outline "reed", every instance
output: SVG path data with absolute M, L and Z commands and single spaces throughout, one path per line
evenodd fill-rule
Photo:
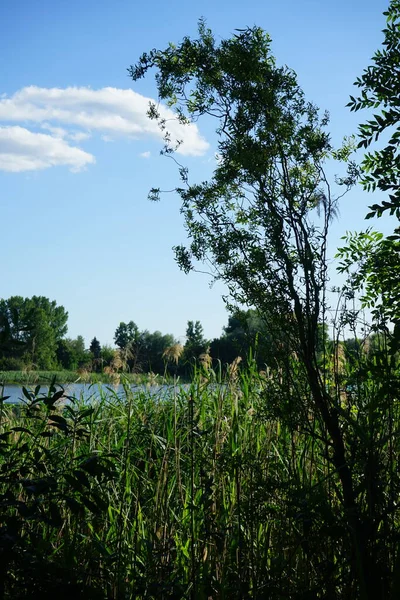
M 75 383 L 87 383 L 91 384 L 102 383 L 115 383 L 117 378 L 118 382 L 122 379 L 134 384 L 144 384 L 154 382 L 154 374 L 150 373 L 118 373 L 111 369 L 106 367 L 103 373 L 92 372 L 84 370 L 76 371 L 68 371 L 64 370 L 56 371 L 0 371 L 0 384 L 12 384 L 30 386 L 39 384 L 44 385 L 49 385 L 52 381 L 56 381 L 60 384 Z M 164 378 L 158 376 L 161 382 Z
M 75 397 L 60 405 L 61 394 L 54 386 L 44 395 L 39 388 L 25 391 L 26 405 L 15 408 L 2 405 L 0 427 L 1 561 L 0 598 L 42 597 L 60 590 L 86 598 L 201 598 L 342 599 L 361 597 L 352 576 L 351 533 L 346 524 L 338 477 L 332 464 L 330 444 L 317 416 L 307 409 L 307 384 L 300 379 L 285 381 L 281 372 L 258 375 L 252 363 L 241 370 L 237 360 L 226 379 L 201 365 L 189 387 L 171 386 L 169 393 L 155 396 L 144 389 L 134 393 L 126 381 L 122 397 L 111 389 L 102 391 L 100 399 L 88 406 Z M 391 582 L 382 598 L 396 588 L 394 563 L 398 552 L 399 524 L 397 501 L 400 480 L 394 465 L 399 448 L 399 408 L 395 402 L 385 414 L 378 411 L 379 384 L 366 377 L 356 392 L 355 388 L 340 400 L 343 407 L 342 423 L 353 459 L 352 466 L 366 509 L 371 510 L 373 495 L 376 515 L 387 506 L 386 519 L 380 519 L 373 539 L 377 560 L 384 564 Z

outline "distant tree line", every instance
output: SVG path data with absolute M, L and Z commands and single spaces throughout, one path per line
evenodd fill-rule
M 172 334 L 164 334 L 159 331 L 140 330 L 135 321 L 121 322 L 116 329 L 114 337 L 116 348 L 101 343 L 95 336 L 87 349 L 82 335 L 75 338 L 66 337 L 67 330 L 68 312 L 63 307 L 43 296 L 24 298 L 20 296 L 13 296 L 7 299 L 0 299 L 0 370 L 53 370 L 57 369 L 76 370 L 83 369 L 91 371 L 101 372 L 106 368 L 119 372 L 152 372 L 162 374 L 167 370 L 170 374 L 187 374 L 192 365 L 203 355 L 211 356 L 224 362 L 229 362 L 240 352 L 246 352 L 255 338 L 256 321 L 249 319 L 250 326 L 244 325 L 238 315 L 230 317 L 228 325 L 220 338 L 210 341 L 205 338 L 202 325 L 199 321 L 188 321 L 185 344 L 179 343 Z
M 95 336 L 87 349 L 84 340 L 80 335 L 73 339 L 66 337 L 68 314 L 64 307 L 42 296 L 27 298 L 14 296 L 0 300 L 0 370 L 50 370 L 59 369 L 74 370 L 83 369 L 101 372 L 107 367 L 119 371 L 164 373 L 166 368 L 170 374 L 187 375 L 194 363 L 208 356 L 216 369 L 219 360 L 222 365 L 230 363 L 238 356 L 247 357 L 252 349 L 260 369 L 269 359 L 269 346 L 264 324 L 256 311 L 252 309 L 244 310 L 237 309 L 231 313 L 220 337 L 212 340 L 206 340 L 201 321 L 188 321 L 185 344 L 179 343 L 172 334 L 164 334 L 159 331 L 140 330 L 135 321 L 121 322 L 116 329 L 114 337 L 116 348 L 103 344 Z
M 102 373 L 105 369 L 111 372 L 151 373 L 189 376 L 195 364 L 224 369 L 238 357 L 245 361 L 251 357 L 260 371 L 275 364 L 278 358 L 289 354 L 289 350 L 284 343 L 278 344 L 270 339 L 266 323 L 255 309 L 232 309 L 221 336 L 212 340 L 206 339 L 200 321 L 187 321 L 185 344 L 181 344 L 172 334 L 164 334 L 159 331 L 140 330 L 135 321 L 121 322 L 116 328 L 114 338 L 116 348 L 103 344 L 95 336 L 86 349 L 84 338 L 79 335 L 74 339 L 66 337 L 68 314 L 64 307 L 42 296 L 27 298 L 15 296 L 0 300 L 0 370 L 84 370 Z M 354 338 L 342 343 L 343 351 L 350 359 L 359 349 Z M 327 347 L 325 342 L 329 339 L 327 328 L 320 325 L 320 351 Z M 367 345 L 372 350 L 376 342 L 371 335 Z
M 164 334 L 159 331 L 140 330 L 135 321 L 121 322 L 116 329 L 114 339 L 116 348 L 103 344 L 95 336 L 87 349 L 82 335 L 75 338 L 66 337 L 68 314 L 64 307 L 42 296 L 27 298 L 14 296 L 0 300 L 0 370 L 53 370 L 57 369 L 76 370 L 82 369 L 101 372 L 106 368 L 119 372 L 150 372 L 162 374 L 167 370 L 170 374 L 187 375 L 195 363 L 204 360 L 216 368 L 219 360 L 222 365 L 230 363 L 238 356 L 246 357 L 252 348 L 260 368 L 268 359 L 268 341 L 262 321 L 255 310 L 236 310 L 230 316 L 221 336 L 212 340 L 206 340 L 201 321 L 187 321 L 186 340 L 184 344 L 179 343 L 172 334 Z

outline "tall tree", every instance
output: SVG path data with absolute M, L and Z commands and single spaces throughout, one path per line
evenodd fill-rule
M 131 320 L 129 323 L 121 322 L 115 331 L 114 340 L 117 346 L 121 349 L 125 349 L 130 344 L 137 342 L 139 334 L 139 330 L 136 324 Z
M 206 351 L 208 344 L 207 340 L 204 337 L 203 328 L 200 321 L 188 321 L 187 325 L 186 334 L 186 341 L 184 349 L 185 353 L 185 357 L 187 360 L 194 359 L 198 359 L 199 356 Z
M 167 334 L 163 335 L 159 330 L 152 333 L 146 330 L 145 330 L 140 333 L 138 347 L 138 357 L 137 362 L 142 371 L 149 372 L 151 371 L 155 373 L 161 374 L 164 372 L 165 366 L 163 355 L 164 351 L 169 347 L 175 345 L 175 340 L 172 334 Z
M 311 410 L 327 433 L 332 460 L 343 498 L 343 518 L 352 534 L 353 575 L 364 599 L 370 596 L 370 552 L 364 536 L 361 507 L 356 494 L 356 480 L 346 450 L 346 442 L 339 420 L 340 398 L 329 393 L 320 375 L 318 360 L 319 327 L 323 317 L 327 273 L 326 248 L 329 226 L 336 204 L 324 170 L 324 162 L 329 157 L 348 158 L 348 148 L 333 152 L 326 128 L 328 121 L 326 114 L 321 118 L 315 106 L 306 100 L 293 71 L 285 67 L 278 67 L 271 52 L 269 36 L 256 27 L 238 31 L 233 37 L 217 44 L 210 30 L 201 21 L 198 39 L 185 38 L 181 44 L 144 54 L 130 72 L 134 80 L 143 77 L 151 67 L 155 69 L 159 98 L 174 108 L 181 123 L 203 118 L 215 119 L 218 139 L 218 159 L 209 181 L 194 184 L 189 181 L 187 167 L 179 167 L 181 182 L 176 191 L 182 200 L 181 209 L 190 241 L 188 246 L 180 245 L 175 248 L 178 263 L 185 272 L 191 271 L 199 260 L 207 264 L 214 278 L 225 282 L 231 295 L 238 304 L 254 306 L 267 322 L 270 335 L 276 346 L 287 345 L 281 355 L 282 372 L 287 372 L 289 381 L 293 381 L 290 358 L 296 354 L 296 378 L 307 382 L 310 392 L 291 402 L 290 411 L 303 415 L 305 423 Z M 175 148 L 165 122 L 152 104 L 149 115 L 158 120 L 165 133 L 164 153 L 171 154 Z M 160 190 L 154 187 L 149 197 L 155 201 L 160 197 Z M 343 182 L 348 186 L 354 181 L 351 170 Z
M 96 371 L 101 371 L 102 369 L 101 349 L 101 345 L 99 341 L 98 341 L 96 337 L 94 337 L 91 342 L 89 349 L 89 351 L 92 357 L 92 369 Z
M 0 300 L 0 345 L 3 356 L 10 357 L 18 357 L 43 369 L 49 369 L 55 367 L 57 360 L 56 356 L 57 344 L 67 332 L 67 323 L 68 315 L 63 306 L 57 306 L 56 302 L 41 296 L 35 296 L 25 299 L 19 296 L 15 296 L 5 300 Z
M 96 337 L 94 337 L 91 342 L 89 349 L 89 350 L 92 354 L 94 358 L 95 359 L 99 359 L 101 355 L 101 345 L 99 341 L 98 341 Z

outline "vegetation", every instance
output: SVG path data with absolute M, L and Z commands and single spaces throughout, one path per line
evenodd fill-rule
M 124 382 L 124 395 L 102 390 L 101 400 L 86 405 L 52 384 L 47 393 L 23 388 L 25 403 L 14 408 L 1 401 L 0 438 L 0 598 L 53 597 L 55 593 L 86 598 L 242 598 L 359 600 L 393 600 L 400 596 L 400 474 L 397 466 L 400 449 L 399 367 L 400 329 L 398 270 L 399 231 L 386 238 L 371 230 L 349 235 L 338 252 L 340 272 L 347 275 L 332 322 L 328 318 L 328 270 L 326 251 L 329 229 L 340 196 L 356 183 L 360 169 L 364 188 L 389 193 L 389 199 L 372 206 L 368 218 L 387 211 L 399 219 L 398 130 L 393 132 L 385 149 L 367 155 L 359 168 L 351 159 L 352 143 L 334 150 L 327 131 L 328 117 L 307 101 L 292 70 L 277 65 L 270 49 L 270 38 L 258 27 L 240 30 L 230 39 L 217 42 L 201 20 L 198 37 L 145 54 L 129 72 L 135 81 L 154 68 L 160 99 L 167 102 L 182 123 L 205 118 L 215 122 L 219 156 L 210 180 L 193 184 L 186 167 L 178 164 L 180 205 L 190 242 L 175 248 L 178 265 L 188 273 L 199 261 L 208 265 L 212 276 L 228 285 L 230 317 L 220 339 L 206 341 L 200 322 L 188 321 L 185 346 L 159 332 L 140 331 L 135 322 L 120 323 L 115 333 L 116 350 L 104 349 L 95 337 L 84 354 L 89 370 Z M 31 361 L 76 360 L 79 343 L 66 339 L 66 312 L 44 298 L 13 298 L 0 304 L 2 350 L 8 359 L 28 356 Z M 385 129 L 398 126 L 399 1 L 390 1 L 384 47 L 356 85 L 362 89 L 360 99 L 351 98 L 351 109 L 381 108 L 381 113 L 360 127 L 359 147 L 368 147 Z M 191 385 L 134 393 L 122 373 L 164 369 L 164 373 L 186 373 L 194 369 Z M 333 184 L 326 176 L 325 164 L 332 159 L 346 164 L 347 172 Z M 172 155 L 176 149 L 154 104 L 149 111 L 165 134 L 164 154 Z M 371 310 L 371 327 L 362 319 L 365 306 Z M 161 191 L 154 187 L 149 196 L 158 200 Z
M 180 184 L 175 190 L 182 200 L 181 208 L 191 243 L 175 247 L 177 263 L 187 273 L 200 261 L 209 265 L 213 278 L 224 281 L 234 302 L 254 306 L 266 324 L 270 346 L 283 383 L 287 376 L 287 387 L 281 389 L 281 402 L 288 401 L 295 412 L 283 420 L 291 435 L 307 426 L 310 414 L 325 443 L 333 485 L 340 498 L 335 522 L 345 524 L 338 539 L 349 560 L 351 584 L 342 588 L 339 581 L 321 597 L 384 598 L 397 593 L 395 564 L 399 537 L 395 519 L 384 535 L 393 541 L 392 551 L 381 540 L 382 527 L 397 510 L 379 488 L 388 475 L 388 448 L 382 449 L 389 438 L 392 447 L 396 425 L 390 404 L 398 389 L 395 335 L 387 337 L 391 352 L 380 355 L 372 389 L 367 395 L 361 390 L 369 375 L 364 369 L 350 377 L 357 392 L 356 408 L 348 407 L 348 388 L 341 386 L 346 356 L 340 338 L 348 326 L 357 340 L 359 312 L 347 309 L 346 302 L 367 287 L 362 303 L 373 307 L 374 330 L 388 334 L 388 316 L 394 307 L 388 283 L 398 269 L 396 235 L 387 240 L 377 258 L 365 258 L 362 242 L 380 242 L 370 234 L 340 250 L 342 272 L 349 273 L 335 327 L 333 370 L 336 386 L 329 385 L 331 375 L 325 338 L 327 277 L 326 247 L 330 222 L 336 211 L 340 190 L 335 194 L 323 168 L 328 159 L 347 162 L 347 174 L 335 181 L 347 190 L 357 181 L 358 169 L 350 160 L 352 144 L 334 150 L 326 131 L 328 116 L 320 117 L 315 106 L 307 102 L 292 70 L 278 67 L 270 52 L 270 38 L 258 27 L 241 30 L 230 39 L 218 43 L 201 20 L 198 39 L 185 38 L 181 44 L 144 54 L 129 72 L 135 81 L 155 68 L 159 97 L 173 107 L 180 122 L 198 121 L 204 117 L 215 119 L 219 158 L 209 181 L 190 183 L 186 166 L 179 165 Z M 374 125 L 360 127 L 368 139 L 359 142 L 367 146 L 372 140 L 371 129 L 397 123 L 397 96 L 390 85 L 390 71 L 397 73 L 398 58 L 399 3 L 392 1 L 387 15 L 390 26 L 385 30 L 388 53 L 374 57 L 381 68 L 383 63 L 388 76 L 382 86 L 373 68 L 360 84 L 377 93 L 376 104 L 394 105 L 393 113 L 384 111 L 387 122 L 377 117 Z M 382 153 L 364 160 L 364 184 L 386 190 L 398 188 L 397 157 L 397 132 L 389 142 L 390 163 Z M 376 429 L 378 415 L 390 424 L 385 444 Z M 153 104 L 148 112 L 166 132 L 166 125 Z M 163 152 L 168 155 L 176 151 L 167 132 Z M 301 592 L 290 586 L 295 597 L 314 597 L 315 591 Z M 362 96 L 367 106 L 376 105 L 364 89 Z M 160 188 L 151 189 L 150 199 L 159 200 Z M 359 261 L 364 267 L 358 275 L 351 271 Z M 296 394 L 304 384 L 305 394 Z M 374 183 L 367 175 L 372 168 Z M 321 364 L 321 326 L 323 331 Z M 387 386 L 381 385 L 385 373 Z
M 63 382 L 63 384 L 83 383 L 92 384 L 101 383 L 116 384 L 120 384 L 120 374 L 117 378 L 115 372 L 105 369 L 105 372 L 85 371 L 68 371 L 64 370 L 56 371 L 0 371 L 0 385 L 13 384 L 24 386 L 29 386 L 38 384 L 45 385 L 50 385 L 52 381 Z M 157 381 L 157 375 L 149 373 L 124 373 L 123 378 L 128 382 L 134 384 L 149 383 L 147 382 Z M 162 382 L 163 378 L 159 376 L 159 381 Z
M 399 270 L 400 230 L 398 223 L 400 216 L 400 119 L 399 98 L 400 86 L 399 79 L 400 47 L 400 3 L 396 0 L 392 0 L 385 14 L 387 25 L 383 31 L 384 35 L 383 48 L 377 51 L 373 58 L 373 63 L 354 84 L 362 91 L 359 98 L 351 97 L 349 105 L 352 111 L 367 109 L 379 109 L 379 112 L 359 127 L 359 148 L 369 148 L 385 134 L 387 142 L 383 147 L 367 152 L 362 163 L 361 183 L 365 190 L 379 192 L 381 196 L 378 202 L 372 205 L 366 218 L 381 217 L 387 210 L 396 220 L 393 234 L 386 237 L 369 229 L 365 232 L 349 234 L 346 238 L 346 245 L 338 251 L 341 261 L 341 270 L 349 274 L 349 282 L 353 289 L 362 294 L 362 304 L 373 311 L 375 330 L 386 330 L 389 323 L 393 323 L 394 327 L 390 342 L 394 352 L 400 348 L 400 301 Z
M 87 350 L 82 335 L 74 339 L 64 337 L 58 340 L 55 346 L 39 348 L 36 342 L 36 356 L 51 356 L 51 360 L 32 362 L 30 354 L 20 350 L 26 342 L 12 343 L 12 336 L 6 337 L 6 326 L 0 327 L 3 343 L 0 352 L 0 382 L 21 384 L 48 383 L 54 378 L 60 383 L 85 382 L 93 383 L 98 382 L 115 383 L 123 372 L 132 381 L 146 381 L 151 374 L 167 377 L 179 376 L 187 380 L 192 376 L 194 366 L 203 354 L 211 357 L 216 368 L 219 361 L 225 367 L 239 355 L 244 356 L 257 346 L 255 358 L 260 369 L 264 368 L 268 360 L 273 360 L 272 353 L 267 351 L 268 334 L 260 313 L 253 309 L 242 309 L 234 308 L 228 318 L 228 324 L 223 330 L 221 337 L 210 341 L 204 337 L 203 328 L 200 321 L 187 321 L 186 340 L 184 346 L 177 342 L 173 335 L 156 331 L 152 333 L 147 330 L 141 331 L 133 321 L 127 323 L 121 322 L 117 328 L 114 337 L 117 349 L 101 344 L 97 337 L 93 338 Z M 38 327 L 33 316 L 30 322 L 29 329 L 22 325 L 26 339 L 30 339 L 33 330 Z M 3 303 L 13 307 L 17 298 L 11 298 Z M 65 316 L 65 325 L 61 333 L 66 333 L 66 313 L 63 307 L 59 307 Z M 56 303 L 43 298 L 48 305 L 56 305 Z M 22 303 L 29 304 L 30 300 L 25 298 Z M 52 370 L 46 369 L 43 365 L 52 366 Z M 14 319 L 18 315 L 14 309 Z
M 400 118 L 399 98 L 400 94 L 399 67 L 400 41 L 400 4 L 398 0 L 391 0 L 387 11 L 384 12 L 387 24 L 383 31 L 384 35 L 383 48 L 378 50 L 373 57 L 373 64 L 366 69 L 361 77 L 356 80 L 355 84 L 361 91 L 361 95 L 357 98 L 351 97 L 348 105 L 353 112 L 365 109 L 380 109 L 379 114 L 374 114 L 372 118 L 359 126 L 359 148 L 367 148 L 385 133 L 389 133 L 385 148 L 366 153 L 362 165 L 362 178 L 361 183 L 367 192 L 378 190 L 384 194 L 388 194 L 388 198 L 370 207 L 372 212 L 366 217 L 381 216 L 387 209 L 399 219 L 400 215 L 400 191 L 399 187 L 400 169 L 398 153 L 400 142 L 400 132 L 399 128 Z
M 66 326 L 68 315 L 63 307 L 58 307 L 55 302 L 43 297 L 34 296 L 30 298 L 23 298 L 19 296 L 14 296 L 6 300 L 0 299 L 0 348 L 2 368 L 21 368 L 22 364 L 29 365 L 35 365 L 43 369 L 53 369 L 56 363 L 57 344 L 65 334 L 67 330 Z
M 1 415 L 0 491 L 2 495 L 0 547 L 3 551 L 2 572 L 3 597 L 22 598 L 49 597 L 55 590 L 85 598 L 283 598 L 361 598 L 354 574 L 358 558 L 352 552 L 352 534 L 343 511 L 343 496 L 332 457 L 333 449 L 327 432 L 317 415 L 309 410 L 309 386 L 304 376 L 293 382 L 291 374 L 276 369 L 260 375 L 251 359 L 245 369 L 233 364 L 228 378 L 220 380 L 220 373 L 201 368 L 189 388 L 171 388 L 168 395 L 154 396 L 145 391 L 133 395 L 126 386 L 123 398 L 109 390 L 100 401 L 88 407 L 76 400 L 61 405 L 60 392 L 25 391 L 26 404 L 16 410 L 4 404 Z M 352 454 L 353 470 L 367 520 L 371 499 L 379 526 L 374 535 L 374 549 L 386 580 L 378 597 L 389 597 L 389 588 L 398 584 L 391 568 L 397 551 L 398 498 L 400 478 L 396 467 L 400 419 L 397 403 L 390 404 L 387 374 L 380 376 L 378 368 L 387 355 L 382 339 L 373 352 L 353 352 L 351 364 L 344 354 L 340 369 L 335 369 L 337 358 L 332 352 L 327 358 L 325 378 L 331 394 L 337 396 L 343 431 Z M 379 462 L 372 454 L 379 439 Z M 298 362 L 293 356 L 292 369 L 298 369 Z

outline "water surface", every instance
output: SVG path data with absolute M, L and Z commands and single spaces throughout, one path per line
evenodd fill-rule
M 82 383 L 70 383 L 62 386 L 65 391 L 65 396 L 71 396 L 88 401 L 98 399 L 103 395 L 117 394 L 120 398 L 124 396 L 124 390 L 121 384 L 117 385 L 98 383 L 94 384 Z M 132 384 L 130 387 L 134 393 L 145 392 L 155 396 L 165 397 L 166 395 L 176 393 L 180 389 L 189 387 L 181 384 L 177 386 L 171 385 L 142 385 Z M 4 386 L 3 396 L 9 396 L 5 403 L 17 404 L 27 400 L 22 391 L 22 385 L 11 384 Z M 48 393 L 48 386 L 43 384 L 40 388 L 40 393 Z M 28 386 L 27 384 L 26 388 L 33 391 L 36 386 Z M 57 390 L 61 388 L 57 385 Z M 0 396 L 2 389 L 0 388 Z

